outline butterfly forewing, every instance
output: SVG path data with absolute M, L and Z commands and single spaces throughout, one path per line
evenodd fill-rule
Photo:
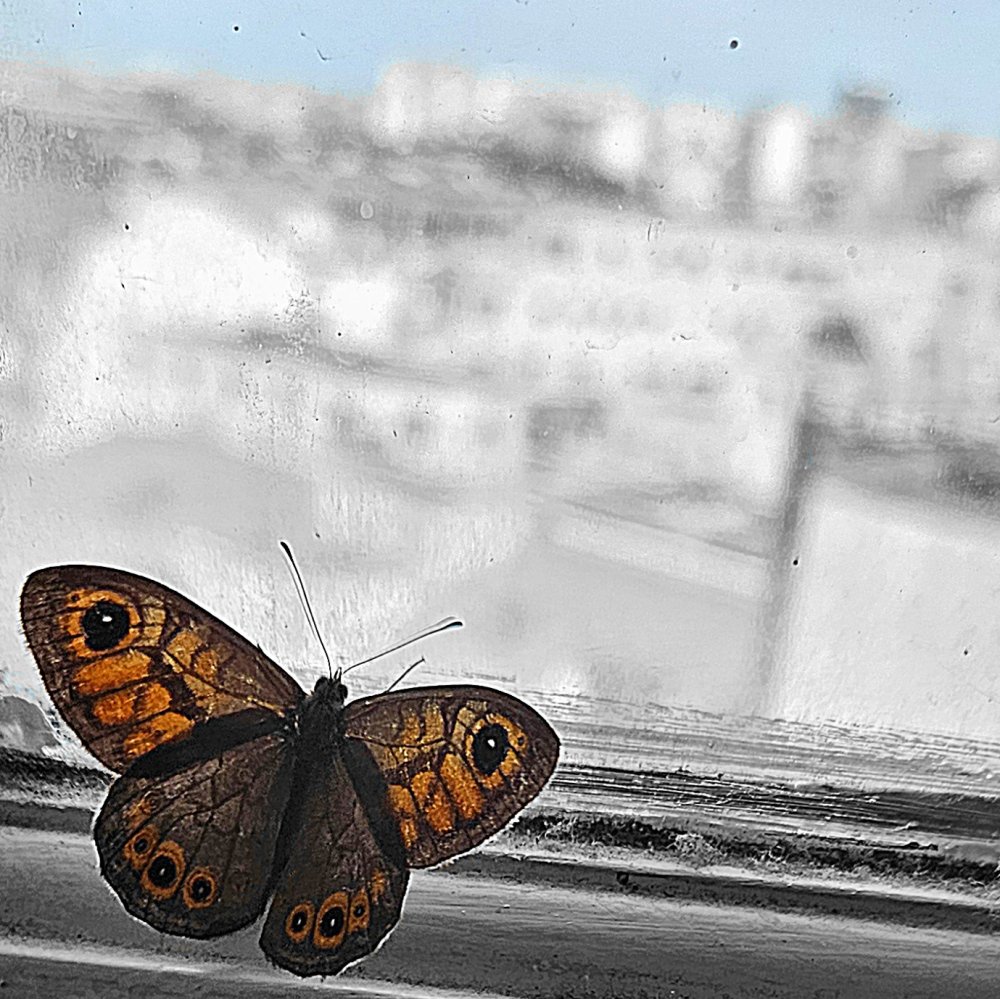
M 285 732 L 276 731 L 221 749 L 205 746 L 204 757 L 158 774 L 153 767 L 137 767 L 141 777 L 129 772 L 114 783 L 94 827 L 102 872 L 129 912 L 163 932 L 198 937 L 216 936 L 246 925 L 258 917 L 266 904 L 277 838 L 289 795 L 295 754 Z M 191 741 L 197 744 L 203 730 L 199 728 Z
M 60 566 L 39 570 L 28 578 L 21 595 L 21 616 L 26 636 L 54 704 L 91 753 L 112 770 L 124 772 L 133 762 L 159 745 L 190 737 L 197 724 L 250 709 L 286 714 L 298 704 L 304 695 L 296 682 L 281 668 L 233 630 L 171 589 L 131 573 L 96 566 Z
M 378 774 L 362 747 L 348 744 L 334 751 L 328 759 L 323 752 L 303 758 L 295 787 L 296 800 L 290 805 L 282 835 L 275 894 L 261 936 L 261 948 L 276 964 L 301 976 L 336 973 L 375 950 L 399 919 L 408 879 L 403 850 L 395 824 L 380 806 L 384 800 L 367 781 Z M 352 770 L 362 775 L 357 784 Z
M 432 866 L 475 846 L 497 831 L 538 794 L 555 768 L 560 740 L 546 721 L 524 702 L 499 691 L 481 687 L 429 687 L 366 698 L 350 703 L 345 710 L 345 735 L 365 743 L 385 783 L 387 804 L 397 824 L 410 868 Z

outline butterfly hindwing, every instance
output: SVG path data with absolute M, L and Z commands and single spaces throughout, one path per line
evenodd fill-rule
M 347 705 L 344 716 L 345 735 L 365 744 L 385 783 L 387 803 L 397 825 L 409 868 L 428 867 L 474 847 L 499 830 L 539 792 L 555 768 L 560 740 L 545 720 L 524 702 L 502 692 L 482 687 L 426 687 L 360 699 Z
M 181 935 L 208 938 L 246 926 L 260 915 L 267 901 L 278 833 L 290 790 L 295 755 L 284 731 L 278 729 L 238 742 L 239 733 L 232 733 L 221 750 L 208 725 L 197 729 L 191 739 L 179 747 L 163 746 L 114 783 L 95 824 L 94 832 L 103 874 L 128 911 L 160 931 Z M 256 722 L 249 721 L 247 735 L 266 727 Z
M 173 590 L 137 575 L 103 567 L 70 565 L 46 568 L 33 573 L 25 583 L 21 598 L 21 615 L 25 633 L 52 701 L 91 753 L 112 770 L 123 772 L 136 760 L 157 746 L 190 736 L 196 724 L 253 708 L 283 714 L 296 706 L 304 695 L 295 681 L 276 664 L 236 632 Z
M 396 825 L 384 807 L 385 789 L 365 747 L 348 740 L 327 759 L 323 754 L 303 758 L 295 786 L 296 801 L 291 804 L 283 831 L 275 894 L 261 935 L 260 946 L 272 961 L 297 975 L 333 974 L 374 951 L 399 920 L 408 879 L 405 856 Z

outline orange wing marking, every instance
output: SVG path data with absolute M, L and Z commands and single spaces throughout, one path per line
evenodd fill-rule
M 416 825 L 417 809 L 414 797 L 409 788 L 401 785 L 388 785 L 388 791 L 389 803 L 397 818 L 400 833 L 405 846 L 408 850 L 417 840 L 417 829 Z
M 444 833 L 454 829 L 455 810 L 440 779 L 436 773 L 428 770 L 416 774 L 411 782 L 413 796 L 425 820 L 435 832 Z
M 95 661 L 89 662 L 77 670 L 73 675 L 73 685 L 79 695 L 86 697 L 110 690 L 115 690 L 148 675 L 152 667 L 152 658 L 146 653 L 136 650 L 129 650 Z
M 407 706 L 402 710 L 389 744 L 368 741 L 369 748 L 383 769 L 393 769 L 412 761 L 426 752 L 427 748 L 445 740 L 444 718 L 440 706 L 432 701 L 427 701 L 421 713 Z
M 372 875 L 370 884 L 371 888 L 370 899 L 372 904 L 376 904 L 386 891 L 388 886 L 388 879 L 386 874 L 381 868 L 376 868 Z
M 168 690 L 159 683 L 147 683 L 115 691 L 102 697 L 94 703 L 92 710 L 94 716 L 99 723 L 105 726 L 112 727 L 120 725 L 131 720 L 141 721 L 166 710 L 170 705 L 172 699 Z
M 483 787 L 491 791 L 502 787 L 506 782 L 506 778 L 511 777 L 521 771 L 521 762 L 520 757 L 514 747 L 522 748 L 527 745 L 527 737 L 523 730 L 506 716 L 496 712 L 488 712 L 468 720 L 464 745 L 464 757 L 478 783 Z M 484 774 L 475 767 L 474 740 L 477 733 L 487 725 L 500 725 L 506 731 L 508 739 L 508 747 L 503 759 L 492 773 Z M 472 713 L 470 709 L 464 707 L 459 713 L 460 718 L 468 711 L 465 722 Z
M 313 942 L 316 947 L 322 949 L 331 949 L 339 947 L 342 943 L 347 931 L 347 915 L 348 897 L 346 891 L 336 891 L 325 899 L 317 912 L 313 932 Z
M 311 902 L 307 901 L 294 906 L 287 915 L 285 923 L 285 933 L 292 942 L 298 944 L 304 942 L 313 929 L 313 922 L 315 915 L 315 908 Z
M 368 893 L 363 886 L 351 896 L 348 920 L 348 933 L 350 934 L 367 929 L 370 921 L 370 906 Z
M 218 653 L 196 629 L 184 629 L 172 638 L 166 648 L 166 652 L 175 662 L 183 672 L 192 673 L 208 683 L 216 682 L 221 661 Z
M 210 907 L 218 895 L 218 883 L 216 878 L 207 868 L 196 868 L 187 877 L 183 885 L 182 897 L 185 905 L 190 909 L 201 909 Z
M 171 839 L 161 843 L 145 868 L 141 880 L 141 887 L 159 900 L 164 900 L 174 895 L 183 878 L 186 860 L 182 847 Z
M 139 830 L 126 842 L 122 849 L 123 854 L 130 865 L 138 871 L 142 869 L 159 839 L 159 833 L 155 826 L 150 825 Z
M 133 758 L 143 755 L 161 744 L 177 738 L 189 731 L 195 725 L 192 720 L 177 712 L 168 712 L 152 718 L 138 726 L 124 738 L 123 747 L 126 755 Z
M 474 819 L 480 815 L 484 806 L 484 797 L 471 770 L 456 753 L 445 753 L 440 766 L 440 776 L 455 806 L 458 816 L 464 820 Z
M 139 606 L 125 594 L 112 590 L 77 589 L 67 594 L 64 612 L 57 615 L 57 623 L 67 641 L 66 646 L 77 658 L 93 660 L 100 659 L 134 645 L 153 646 L 160 640 L 166 616 L 162 605 L 152 600 L 146 600 Z M 118 644 L 110 649 L 92 649 L 86 644 L 82 618 L 89 609 L 102 601 L 112 603 L 124 609 L 128 614 L 129 628 Z

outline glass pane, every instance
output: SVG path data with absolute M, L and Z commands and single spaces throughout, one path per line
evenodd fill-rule
M 294 15 L 269 5 L 39 8 L 6 12 L 0 80 L 0 508 L 7 537 L 0 635 L 0 745 L 24 755 L 95 765 L 47 697 L 14 609 L 23 580 L 38 567 L 77 562 L 122 568 L 165 583 L 229 623 L 310 689 L 328 666 L 307 625 L 278 540 L 291 544 L 334 667 L 344 668 L 451 614 L 466 626 L 365 665 L 347 677 L 351 698 L 382 692 L 422 656 L 401 685 L 478 683 L 511 692 L 538 708 L 563 738 L 559 771 L 515 833 L 546 850 L 607 841 L 701 870 L 734 866 L 779 879 L 815 872 L 870 880 L 871 848 L 884 849 L 884 873 L 907 879 L 916 871 L 973 894 L 996 875 L 993 801 L 1000 748 L 998 697 L 1000 500 L 1000 163 L 996 12 L 935 5 L 809 10 L 780 0 L 746 5 L 521 3 L 298 6 Z M 90 772 L 65 785 L 57 767 L 43 791 L 9 771 L 9 794 L 94 808 L 107 782 Z

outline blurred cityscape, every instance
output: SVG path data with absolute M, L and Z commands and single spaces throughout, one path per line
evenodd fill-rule
M 73 492 L 78 514 L 106 468 L 108 441 L 144 440 L 123 462 L 148 489 L 130 484 L 118 515 L 167 550 L 181 521 L 193 524 L 231 561 L 248 541 L 263 550 L 290 519 L 336 549 L 334 561 L 366 560 L 366 571 L 433 549 L 442 587 L 513 554 L 526 539 L 663 569 L 748 601 L 732 621 L 732 644 L 717 672 L 676 681 L 629 676 L 634 694 L 719 710 L 760 707 L 757 620 L 800 455 L 804 412 L 845 462 L 876 453 L 880 488 L 989 512 L 999 491 L 1000 141 L 911 129 L 895 117 L 892 90 L 846 88 L 829 118 L 784 105 L 741 116 L 697 104 L 652 108 L 624 94 L 539 89 L 446 66 L 396 64 L 369 96 L 353 98 L 210 77 L 110 77 L 10 63 L 0 66 L 0 209 L 6 230 L 0 284 L 4 462 L 27 473 L 47 466 L 53 493 Z M 622 674 L 606 664 L 618 637 L 602 641 L 584 685 L 599 692 L 621 691 Z M 10 477 L 5 502 L 22 540 L 41 497 Z M 187 499 L 178 483 L 207 440 L 217 482 Z M 228 533 L 249 495 L 267 494 L 278 514 L 249 524 L 238 543 Z M 531 629 L 517 605 L 500 602 L 497 641 Z M 173 480 L 171 521 L 156 528 L 165 493 L 147 463 Z M 31 534 L 30 561 L 59 546 Z M 387 629 L 391 611 L 380 607 L 364 623 Z

